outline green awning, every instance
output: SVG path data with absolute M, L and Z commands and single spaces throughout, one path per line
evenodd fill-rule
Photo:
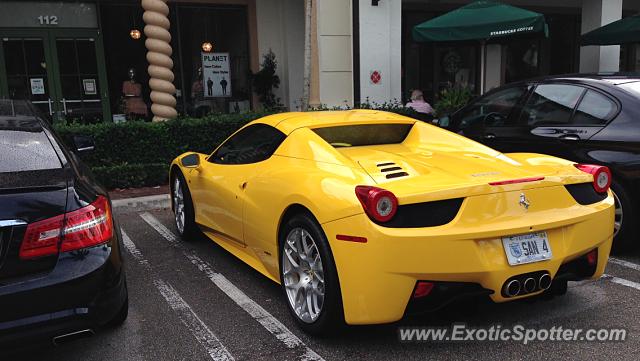
M 635 15 L 635 16 L 624 18 L 589 32 L 581 36 L 581 45 L 613 45 L 640 42 L 640 15 Z
M 490 0 L 480 0 L 467 5 L 413 27 L 413 40 L 421 42 L 444 42 L 474 40 L 487 40 L 542 32 L 548 37 L 548 28 L 543 15 L 538 13 Z

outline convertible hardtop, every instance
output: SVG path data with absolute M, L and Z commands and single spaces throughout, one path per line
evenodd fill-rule
M 417 120 L 404 116 L 389 112 L 372 110 L 360 110 L 330 111 L 300 112 L 283 113 L 268 116 L 260 119 L 259 122 L 272 126 L 288 135 L 296 129 L 304 127 L 311 128 L 317 128 L 344 125 L 371 124 L 378 124 L 382 123 L 393 124 L 416 124 Z

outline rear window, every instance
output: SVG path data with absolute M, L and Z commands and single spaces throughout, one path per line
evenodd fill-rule
M 44 132 L 38 121 L 32 118 L 18 117 L 9 117 L 0 116 L 0 173 L 50 169 L 61 168 L 61 163 L 56 153 L 47 136 Z
M 395 144 L 402 143 L 407 136 L 413 125 L 411 124 L 365 124 L 361 125 L 349 125 L 318 128 L 312 130 L 328 143 L 335 147 L 346 147 L 374 145 Z

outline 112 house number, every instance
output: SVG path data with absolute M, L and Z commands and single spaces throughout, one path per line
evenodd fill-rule
M 38 16 L 37 19 L 40 25 L 58 25 L 58 17 L 54 15 L 40 15 L 42 16 Z

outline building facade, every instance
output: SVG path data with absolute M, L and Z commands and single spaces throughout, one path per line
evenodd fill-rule
M 578 41 L 581 34 L 621 18 L 640 12 L 640 0 L 503 0 L 507 3 L 544 14 L 550 29 L 549 38 L 535 37 L 491 44 L 483 50 L 478 43 L 442 44 L 415 43 L 410 35 L 413 26 L 471 2 L 456 0 L 168 0 L 168 14 L 173 77 L 177 113 L 199 116 L 209 113 L 239 112 L 262 107 L 255 93 L 252 75 L 259 71 L 265 55 L 272 52 L 275 56 L 279 86 L 274 92 L 279 104 L 290 110 L 304 109 L 307 101 L 312 106 L 343 107 L 366 103 L 405 102 L 412 89 L 422 89 L 428 101 L 434 101 L 440 90 L 454 84 L 466 86 L 476 93 L 513 81 L 540 75 L 583 72 L 640 70 L 640 51 L 637 45 L 580 47 Z M 53 120 L 63 119 L 90 122 L 117 120 L 133 117 L 151 119 L 151 109 L 144 12 L 140 0 L 48 1 L 0 1 L 0 97 L 30 98 L 41 111 Z M 481 51 L 486 51 L 484 69 L 480 60 Z M 483 69 L 484 81 L 479 80 Z

